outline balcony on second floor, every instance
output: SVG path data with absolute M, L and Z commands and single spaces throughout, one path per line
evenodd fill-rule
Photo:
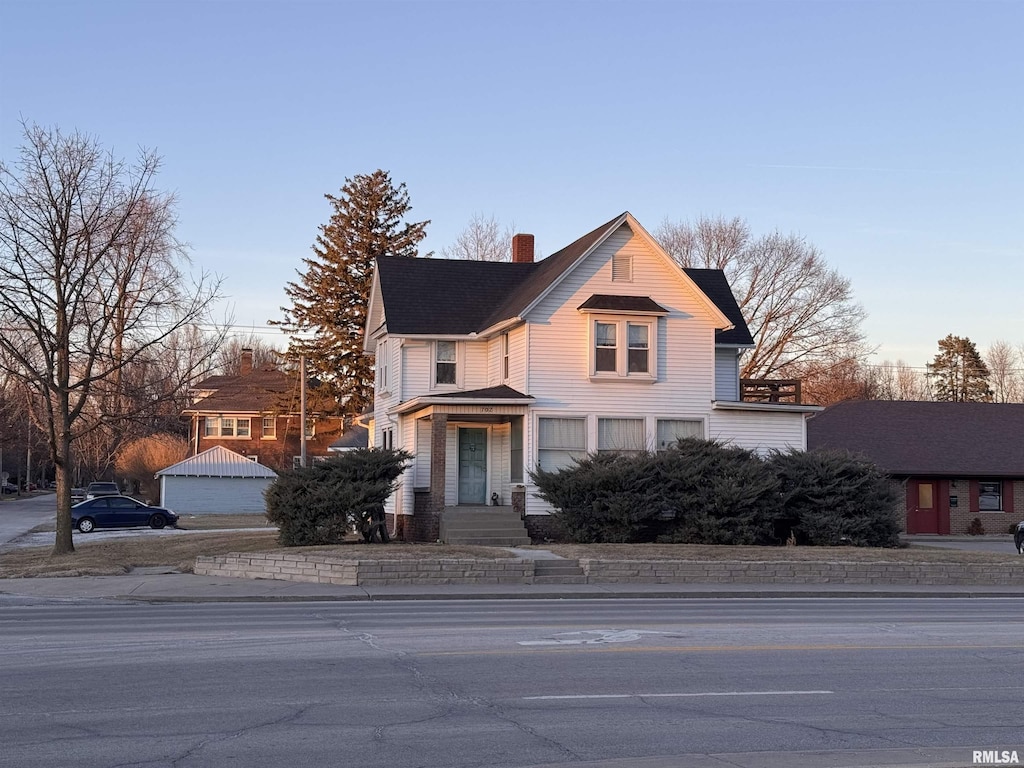
M 801 404 L 801 383 L 799 379 L 740 379 L 740 402 L 764 403 Z

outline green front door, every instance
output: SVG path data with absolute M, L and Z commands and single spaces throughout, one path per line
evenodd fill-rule
M 458 504 L 486 504 L 487 476 L 487 459 L 486 454 L 487 430 L 483 428 L 460 428 L 458 432 L 458 449 L 459 453 L 458 470 Z

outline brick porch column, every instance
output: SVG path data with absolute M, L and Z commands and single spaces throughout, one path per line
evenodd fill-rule
M 439 534 L 440 518 L 443 512 L 445 505 L 446 448 L 447 414 L 439 414 L 435 413 L 432 417 L 431 424 L 430 491 L 431 526 L 436 532 L 434 540 Z

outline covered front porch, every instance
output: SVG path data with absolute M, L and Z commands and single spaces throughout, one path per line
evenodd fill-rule
M 527 544 L 521 520 L 525 510 L 524 469 L 524 432 L 526 416 L 533 399 L 505 386 L 484 390 L 438 395 L 409 402 L 395 409 L 402 433 L 413 447 L 414 461 L 402 479 L 404 494 L 396 508 L 393 529 L 400 540 L 433 541 L 460 538 L 458 543 Z M 493 541 L 470 542 L 470 538 L 487 538 Z

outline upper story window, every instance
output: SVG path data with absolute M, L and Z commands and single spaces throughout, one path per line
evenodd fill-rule
M 590 347 L 589 360 L 589 374 L 592 380 L 631 380 L 651 382 L 656 380 L 658 366 L 657 333 L 659 316 L 667 315 L 668 311 L 648 297 L 594 294 L 577 309 L 589 316 L 588 343 Z
M 595 378 L 631 378 L 641 380 L 653 380 L 656 372 L 655 352 L 652 343 L 656 330 L 656 318 L 616 319 L 610 317 L 592 320 L 591 340 L 591 376 Z
M 455 385 L 457 381 L 457 346 L 455 341 L 436 341 L 435 346 L 435 383 L 439 385 Z
M 276 439 L 276 417 L 272 416 L 266 416 L 262 418 L 262 436 L 266 439 Z
M 510 376 L 510 342 L 509 333 L 502 334 L 502 376 L 503 380 L 508 380 Z
M 308 417 L 305 423 L 305 438 L 311 438 L 315 436 L 315 418 Z
M 377 358 L 376 362 L 377 366 L 377 377 L 378 389 L 382 391 L 387 391 L 389 385 L 390 367 L 388 340 L 383 340 L 378 343 Z
M 248 439 L 250 435 L 251 420 L 247 418 L 227 417 L 205 417 L 205 437 L 211 437 Z

